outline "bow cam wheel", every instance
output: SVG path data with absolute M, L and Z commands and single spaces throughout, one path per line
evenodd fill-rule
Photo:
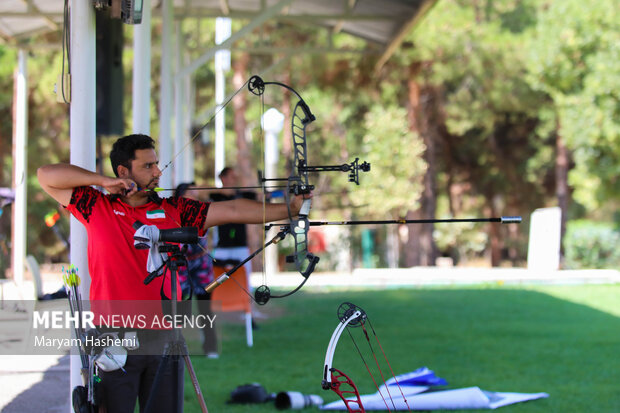
M 264 92 L 265 88 L 265 84 L 262 78 L 256 75 L 253 75 L 248 82 L 248 88 L 250 92 L 257 96 L 261 96 Z
M 255 289 L 254 298 L 257 304 L 261 305 L 265 305 L 269 300 L 271 297 L 271 295 L 269 287 L 265 285 L 262 285 Z
M 349 318 L 357 311 L 361 311 L 360 315 L 350 321 L 348 325 L 352 327 L 356 327 L 361 325 L 366 321 L 367 316 L 364 310 L 357 306 L 349 302 L 344 302 L 339 306 L 337 314 L 339 320 L 343 323 Z

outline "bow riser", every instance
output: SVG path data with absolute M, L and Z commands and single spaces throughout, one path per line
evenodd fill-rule
M 332 368 L 330 373 L 331 377 L 331 390 L 335 392 L 343 401 L 349 413 L 365 413 L 365 410 L 362 404 L 359 392 L 353 381 L 344 373 L 336 368 Z M 340 388 L 345 384 L 351 390 L 344 390 Z M 356 398 L 354 400 L 350 397 Z

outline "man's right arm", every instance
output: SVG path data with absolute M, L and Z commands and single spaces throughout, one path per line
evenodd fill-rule
M 101 175 L 74 165 L 66 164 L 53 164 L 40 167 L 37 172 L 37 176 L 42 189 L 63 206 L 67 206 L 70 202 L 74 187 L 96 185 L 105 188 L 108 192 L 120 194 L 131 188 L 136 192 L 137 184 L 131 187 L 132 181 L 128 179 L 112 178 Z

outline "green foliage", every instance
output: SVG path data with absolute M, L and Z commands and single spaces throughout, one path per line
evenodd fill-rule
M 548 198 L 554 196 L 554 142 L 539 135 L 556 126 L 541 119 L 540 113 L 548 110 L 550 99 L 527 83 L 526 50 L 523 46 L 524 38 L 536 24 L 538 1 L 481 2 L 448 0 L 437 3 L 425 19 L 407 38 L 414 47 L 402 51 L 392 62 L 412 69 L 421 91 L 420 99 L 428 103 L 424 117 L 428 123 L 429 134 L 436 146 L 437 193 L 449 196 L 449 207 L 437 213 L 454 216 L 479 216 L 490 213 L 519 215 L 545 204 Z M 435 238 L 442 250 L 462 259 L 478 255 L 488 244 L 483 227 L 453 228 L 435 226 Z M 391 66 L 393 77 L 401 72 Z
M 519 191 L 521 199 L 508 201 L 522 206 L 540 204 L 544 189 L 535 189 L 552 165 L 546 162 L 527 162 L 548 144 L 537 139 L 538 110 L 545 107 L 545 95 L 534 90 L 524 80 L 526 69 L 522 44 L 525 28 L 533 23 L 533 2 L 489 2 L 483 7 L 476 2 L 446 1 L 438 4 L 410 38 L 416 47 L 400 57 L 408 56 L 409 61 L 425 63 L 418 79 L 421 84 L 436 90 L 432 98 L 438 100 L 440 116 L 435 127 L 446 131 L 439 136 L 445 143 L 446 150 L 439 153 L 443 171 L 450 174 L 453 183 L 467 181 L 476 188 L 478 193 L 486 197 L 502 195 L 510 197 Z M 511 19 L 519 19 L 519 23 L 510 24 Z M 532 177 L 524 182 L 523 176 Z
M 385 217 L 389 215 L 397 217 L 403 217 L 407 211 L 416 208 L 418 200 L 423 189 L 422 178 L 427 166 L 422 156 L 425 147 L 420 138 L 409 130 L 405 110 L 394 106 L 383 107 L 375 106 L 366 114 L 365 121 L 366 134 L 363 139 L 364 145 L 365 158 L 371 165 L 371 173 L 363 175 L 364 185 L 356 191 L 356 199 L 363 207 L 363 216 Z
M 0 90 L 0 110 L 4 110 L 10 108 L 12 100 L 13 90 L 11 86 L 13 82 L 13 74 L 17 61 L 17 54 L 15 50 L 9 48 L 5 45 L 0 44 L 0 82 L 3 86 Z
M 528 81 L 533 87 L 543 91 L 552 98 L 558 121 L 558 131 L 572 151 L 575 165 L 569 176 L 571 186 L 575 188 L 574 198 L 591 210 L 599 209 L 602 204 L 620 194 L 620 97 L 620 20 L 618 16 L 618 4 L 616 0 L 606 0 L 589 3 L 577 0 L 550 1 L 549 7 L 541 10 L 536 29 L 527 45 L 528 53 Z
M 13 73 L 17 63 L 17 58 L 15 50 L 9 48 L 5 45 L 0 45 L 0 119 L 4 119 L 0 124 L 0 186 L 10 186 L 12 172 L 10 160 L 12 156 L 11 144 L 12 134 L 12 100 L 14 87 L 13 86 Z
M 583 220 L 570 222 L 567 226 L 567 230 L 563 242 L 565 253 L 566 267 L 576 269 L 620 269 L 620 251 L 617 246 L 620 245 L 620 232 L 613 224 Z
M 488 242 L 488 235 L 482 230 L 481 226 L 473 223 L 459 223 L 461 224 L 436 226 L 433 236 L 438 248 L 445 254 L 446 253 L 450 256 L 455 259 L 455 264 L 462 264 L 475 255 L 483 252 Z
M 17 62 L 16 51 L 0 43 L 0 119 L 4 119 L 0 124 L 0 187 L 11 187 L 12 171 L 12 151 L 11 147 L 12 137 L 12 107 L 13 83 L 13 72 Z M 10 256 L 11 226 L 11 205 L 3 207 L 0 217 L 0 278 L 4 278 L 5 270 L 10 267 L 11 260 Z

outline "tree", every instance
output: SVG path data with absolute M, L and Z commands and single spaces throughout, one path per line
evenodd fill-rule
M 523 210 L 541 202 L 545 192 L 539 182 L 541 176 L 545 176 L 548 165 L 527 162 L 540 148 L 541 144 L 536 142 L 537 108 L 545 103 L 545 95 L 534 90 L 524 80 L 526 69 L 521 46 L 524 31 L 533 23 L 534 1 L 485 2 L 452 0 L 438 3 L 425 20 L 408 38 L 408 46 L 391 65 L 421 68 L 412 72 L 410 82 L 425 93 L 422 100 L 427 103 L 425 107 L 417 109 L 429 124 L 424 129 L 436 146 L 434 154 L 438 179 L 442 187 L 437 196 L 448 196 L 448 211 L 451 215 L 476 212 L 495 216 Z M 488 225 L 492 265 L 498 265 L 504 248 L 499 226 Z M 388 68 L 392 75 L 398 71 L 393 66 Z M 466 202 L 462 200 L 463 195 L 471 199 Z
M 534 88 L 547 94 L 553 102 L 553 117 L 548 116 L 554 124 L 560 152 L 564 143 L 570 152 L 574 166 L 568 174 L 568 183 L 574 190 L 573 197 L 589 211 L 594 212 L 603 207 L 607 201 L 617 199 L 620 194 L 620 94 L 620 21 L 618 17 L 618 3 L 614 0 L 603 0 L 592 3 L 586 3 L 576 0 L 551 1 L 540 13 L 537 24 L 528 44 L 528 82 Z M 568 211 L 565 205 L 564 212 L 567 219 Z M 561 192 L 559 196 L 567 196 Z

